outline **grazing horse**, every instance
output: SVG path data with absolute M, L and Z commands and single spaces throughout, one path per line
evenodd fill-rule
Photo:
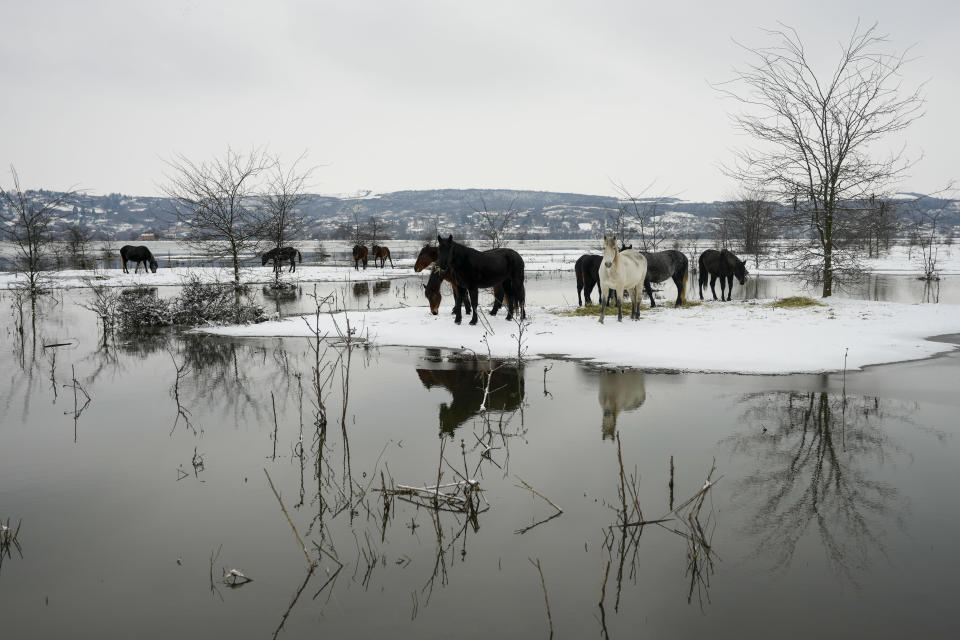
M 708 273 L 710 277 L 710 287 L 713 294 L 713 299 L 717 300 L 715 285 L 718 276 L 721 284 L 721 301 L 730 301 L 732 294 L 733 279 L 734 275 L 742 286 L 747 275 L 746 261 L 740 259 L 734 254 L 726 249 L 719 251 L 708 249 L 699 256 L 699 271 L 698 280 L 699 298 L 703 299 L 702 289 L 706 285 Z M 724 294 L 725 284 L 728 290 Z
M 467 314 L 471 314 L 471 307 L 466 290 L 458 286 L 448 277 L 441 275 L 437 269 L 431 271 L 431 275 L 424 287 L 425 292 L 432 314 L 437 316 L 442 297 L 440 290 L 442 282 L 445 280 L 450 283 L 454 293 L 454 306 L 450 312 L 456 313 L 462 302 Z M 493 292 L 495 299 L 490 314 L 495 316 L 503 304 L 504 293 L 502 286 L 498 284 L 493 287 Z
M 623 291 L 629 292 L 631 301 L 631 319 L 639 319 L 640 296 L 647 270 L 646 257 L 634 250 L 618 251 L 616 237 L 610 236 L 604 236 L 603 258 L 599 271 L 601 289 L 601 306 L 599 322 L 603 324 L 608 296 L 603 296 L 602 292 L 612 290 L 617 293 L 618 321 L 622 321 L 622 313 Z
M 352 256 L 355 263 L 355 270 L 359 270 L 359 264 L 362 260 L 364 270 L 366 269 L 368 264 L 368 249 L 362 245 L 354 245 L 352 252 Z
M 289 267 L 288 272 L 295 272 L 297 260 L 302 264 L 302 254 L 292 246 L 271 249 L 261 256 L 262 266 L 265 266 L 269 261 L 273 261 L 275 271 L 280 272 L 282 262 L 289 262 Z
M 128 260 L 136 263 L 135 273 L 140 271 L 139 270 L 142 263 L 146 272 L 147 263 L 149 263 L 149 267 L 152 273 L 156 273 L 158 267 L 158 263 L 150 251 L 147 246 L 140 246 L 124 245 L 120 250 L 122 269 L 123 273 L 129 273 L 127 266 Z
M 384 246 L 372 245 L 372 255 L 375 265 L 377 260 L 380 259 L 380 267 L 383 268 L 386 260 L 389 259 L 393 269 L 394 266 L 389 248 Z
M 501 285 L 507 301 L 507 321 L 512 320 L 515 309 L 519 311 L 521 319 L 525 319 L 524 261 L 515 250 L 504 248 L 493 249 L 482 252 L 455 242 L 450 234 L 446 240 L 438 236 L 438 252 L 437 269 L 444 276 L 449 274 L 458 287 L 463 287 L 468 291 L 473 312 L 470 324 L 475 325 L 478 320 L 478 288 Z M 461 321 L 459 305 L 455 313 L 455 321 L 458 325 Z
M 578 306 L 583 306 L 583 300 L 580 293 L 583 291 L 587 306 L 593 303 L 589 297 L 595 285 L 598 289 L 599 296 L 599 270 L 602 260 L 602 256 L 591 254 L 584 254 L 575 262 L 575 268 L 578 296 Z M 631 249 L 633 245 L 621 245 L 620 251 Z M 608 297 L 612 294 L 608 293 Z
M 616 433 L 617 418 L 620 413 L 636 410 L 646 401 L 644 373 L 640 371 L 631 370 L 629 371 L 602 371 L 599 383 L 598 399 L 602 410 L 602 439 L 614 438 Z
M 644 282 L 644 288 L 650 299 L 651 307 L 656 307 L 651 283 L 660 283 L 672 278 L 677 290 L 677 295 L 675 307 L 679 307 L 685 300 L 685 295 L 688 273 L 688 258 L 681 252 L 674 249 L 660 252 L 639 252 L 647 259 L 647 276 Z

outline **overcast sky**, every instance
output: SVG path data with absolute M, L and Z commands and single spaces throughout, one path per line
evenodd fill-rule
M 198 161 L 222 154 L 229 144 L 238 150 L 260 145 L 291 160 L 307 149 L 310 163 L 318 165 L 313 190 L 324 193 L 436 188 L 517 188 L 613 195 L 612 179 L 636 191 L 655 181 L 655 190 L 697 200 L 729 198 L 735 188 L 717 168 L 743 140 L 733 133 L 726 113 L 734 107 L 709 86 L 730 78 L 732 68 L 748 59 L 732 40 L 758 46 L 770 43 L 760 29 L 783 22 L 796 28 L 810 51 L 831 61 L 859 19 L 889 33 L 891 52 L 914 46 L 904 81 L 909 87 L 926 80 L 926 115 L 904 136 L 911 153 L 924 156 L 904 187 L 927 192 L 960 175 L 957 120 L 960 114 L 960 2 L 809 0 L 803 2 L 686 0 L 670 2 L 465 1 L 162 1 L 0 0 L 0 163 L 0 186 L 10 186 L 6 165 L 16 165 L 24 187 L 62 189 L 74 185 L 94 193 L 159 194 L 164 159 L 178 152 Z

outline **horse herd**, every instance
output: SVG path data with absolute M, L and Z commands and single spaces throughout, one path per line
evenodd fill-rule
M 507 300 L 507 320 L 512 320 L 515 311 L 519 311 L 521 319 L 525 319 L 524 261 L 516 251 L 506 248 L 491 249 L 482 252 L 457 243 L 449 236 L 445 239 L 438 235 L 438 246 L 423 246 L 413 268 L 417 272 L 436 264 L 424 288 L 432 314 L 438 314 L 441 299 L 440 286 L 444 280 L 450 283 L 454 293 L 454 313 L 456 323 L 461 323 L 461 305 L 472 315 L 471 324 L 477 324 L 478 288 L 493 287 L 494 303 L 489 315 L 495 315 Z M 618 307 L 618 320 L 622 321 L 623 293 L 628 294 L 631 302 L 631 319 L 638 319 L 642 293 L 648 294 L 651 307 L 656 306 L 651 285 L 672 279 L 677 289 L 676 307 L 684 303 L 689 267 L 687 257 L 680 251 L 645 252 L 633 250 L 631 246 L 617 246 L 616 238 L 605 236 L 603 255 L 584 254 L 575 263 L 578 298 L 578 306 L 583 306 L 583 293 L 589 306 L 592 289 L 597 286 L 601 305 L 599 322 L 603 323 L 607 306 L 612 296 Z M 701 253 L 698 262 L 700 300 L 708 278 L 713 298 L 717 300 L 715 285 L 719 278 L 721 285 L 721 301 L 731 300 L 734 276 L 742 286 L 747 274 L 745 262 L 729 251 L 709 249 Z
M 457 324 L 462 322 L 461 307 L 471 316 L 470 325 L 478 323 L 478 289 L 493 288 L 494 302 L 489 315 L 495 315 L 506 302 L 508 320 L 513 320 L 515 312 L 525 320 L 524 260 L 514 249 L 498 248 L 480 251 L 454 241 L 451 234 L 446 238 L 437 235 L 438 246 L 423 246 L 413 268 L 417 272 L 434 265 L 424 289 L 432 314 L 438 314 L 441 299 L 440 288 L 443 281 L 450 282 L 454 295 L 453 313 Z M 676 307 L 684 303 L 689 268 L 687 256 L 676 250 L 653 252 L 638 251 L 627 245 L 618 245 L 615 237 L 604 236 L 602 255 L 584 254 L 575 263 L 578 305 L 591 304 L 591 292 L 598 288 L 601 324 L 612 297 L 616 304 L 618 320 L 622 321 L 624 292 L 630 297 L 630 319 L 638 319 L 640 301 L 644 292 L 649 298 L 651 308 L 656 306 L 651 285 L 672 280 L 677 290 Z M 707 249 L 699 257 L 698 264 L 700 300 L 708 278 L 713 298 L 717 300 L 715 284 L 720 279 L 722 302 L 731 300 L 734 276 L 742 286 L 747 274 L 745 262 L 728 250 Z M 125 245 L 120 250 L 123 272 L 127 273 L 128 262 L 136 263 L 136 272 L 143 266 L 156 273 L 158 264 L 148 247 Z M 373 245 L 369 252 L 366 246 L 357 244 L 352 251 L 355 270 L 362 263 L 366 269 L 370 254 L 382 269 L 388 259 L 394 267 L 389 247 Z M 289 271 L 295 271 L 297 262 L 302 262 L 302 255 L 296 248 L 288 246 L 271 249 L 260 257 L 263 266 L 272 260 L 278 271 L 282 262 L 289 262 Z

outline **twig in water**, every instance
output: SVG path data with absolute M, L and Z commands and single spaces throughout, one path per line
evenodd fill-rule
M 308 565 L 311 569 L 315 566 L 315 562 L 311 558 L 305 547 L 304 543 L 293 522 L 280 496 L 275 487 L 269 474 L 264 467 L 264 472 L 268 480 L 269 485 L 278 501 L 284 514 L 286 517 L 305 556 Z
M 548 617 L 549 630 L 550 634 L 549 637 L 552 638 L 554 633 L 552 618 L 547 591 L 543 574 L 539 558 L 535 561 L 528 558 L 531 564 L 536 567 L 540 576 L 542 588 L 545 600 L 547 617 Z

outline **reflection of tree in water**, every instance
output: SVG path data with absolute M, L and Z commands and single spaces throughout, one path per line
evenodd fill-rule
M 416 369 L 418 377 L 425 388 L 443 387 L 452 394 L 453 398 L 449 404 L 441 403 L 439 411 L 439 421 L 442 432 L 452 435 L 455 429 L 477 415 L 484 401 L 488 375 L 493 367 L 485 404 L 488 411 L 510 412 L 520 408 L 524 395 L 524 382 L 523 369 L 511 364 L 498 364 L 479 360 L 467 360 L 454 363 L 439 363 L 434 366 Z
M 735 451 L 758 459 L 758 469 L 744 477 L 733 493 L 738 503 L 756 510 L 754 517 L 747 519 L 747 533 L 757 539 L 757 552 L 774 556 L 774 569 L 784 572 L 788 569 L 800 540 L 807 533 L 819 535 L 830 564 L 855 584 L 855 574 L 869 567 L 871 551 L 883 552 L 883 527 L 903 501 L 897 489 L 872 476 L 872 465 L 887 461 L 891 450 L 895 450 L 882 426 L 884 420 L 895 417 L 901 419 L 908 414 L 910 408 L 881 398 L 830 395 L 825 393 L 774 392 L 744 396 L 746 430 L 724 441 Z

